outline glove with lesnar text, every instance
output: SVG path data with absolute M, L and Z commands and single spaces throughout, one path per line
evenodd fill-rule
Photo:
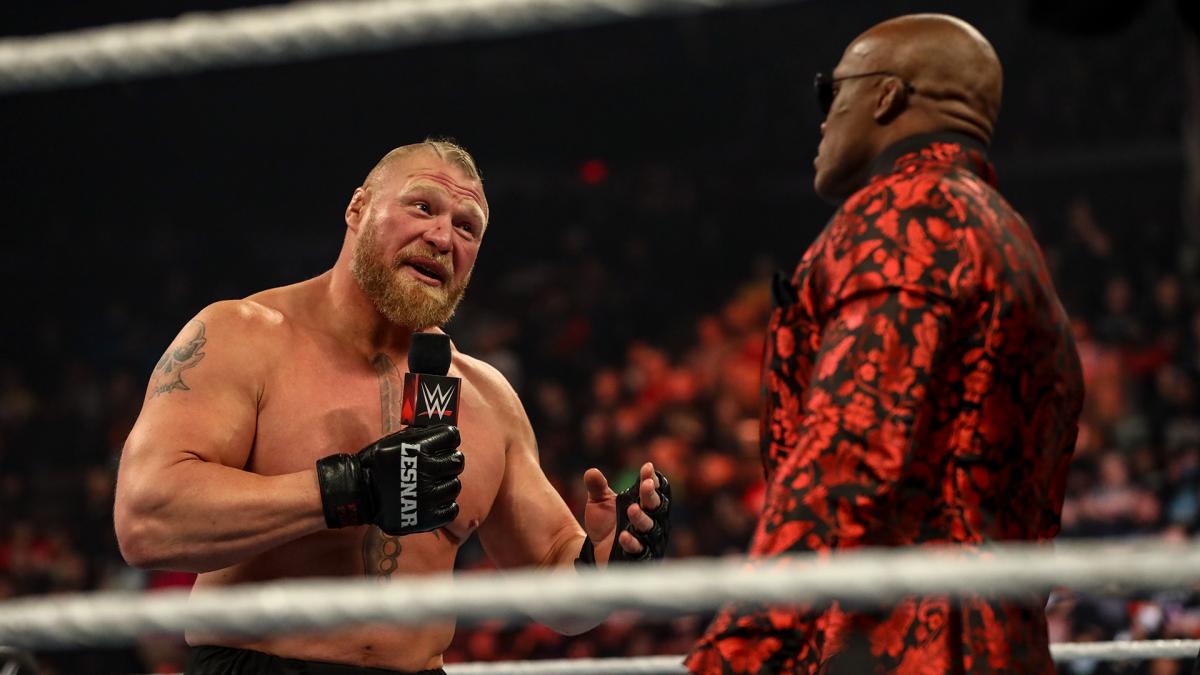
M 373 523 L 386 533 L 395 536 L 431 531 L 449 524 L 458 515 L 459 509 L 456 499 L 461 489 L 460 475 L 464 468 L 464 456 L 458 449 L 460 442 L 459 429 L 454 426 L 437 425 L 428 427 L 410 427 L 383 437 L 354 454 L 337 454 L 317 460 L 317 470 L 326 524 L 330 529 Z

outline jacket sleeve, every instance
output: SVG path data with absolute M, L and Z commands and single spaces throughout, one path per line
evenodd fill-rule
M 819 345 L 798 415 L 799 442 L 770 478 L 765 507 L 751 550 L 758 555 L 871 545 L 907 543 L 906 533 L 896 531 L 892 504 L 903 498 L 905 514 L 921 513 L 920 500 L 935 501 L 941 498 L 941 472 L 933 470 L 939 460 L 919 440 L 928 432 L 936 398 L 949 394 L 939 390 L 935 375 L 953 348 L 956 315 L 972 291 L 973 267 L 961 237 L 937 211 L 922 207 L 900 211 L 883 209 L 872 217 L 857 213 L 842 214 L 834 224 L 828 244 L 817 263 L 809 290 L 818 309 Z

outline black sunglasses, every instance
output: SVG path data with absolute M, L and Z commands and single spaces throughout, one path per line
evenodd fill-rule
M 814 80 L 814 87 L 819 107 L 823 115 L 828 115 L 837 93 L 836 85 L 842 81 L 875 76 L 887 76 L 900 78 L 905 87 L 905 92 L 911 94 L 915 90 L 912 84 L 895 73 L 888 71 L 875 71 L 866 73 L 852 75 L 835 78 L 829 77 L 820 72 L 816 73 Z

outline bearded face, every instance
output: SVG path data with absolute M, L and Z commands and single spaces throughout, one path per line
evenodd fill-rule
M 454 264 L 450 255 L 440 253 L 419 241 L 415 241 L 400 251 L 390 260 L 385 259 L 376 222 L 372 219 L 364 223 L 359 235 L 352 258 L 352 272 L 363 290 L 379 312 L 395 324 L 414 330 L 444 325 L 453 315 L 470 281 L 470 272 L 460 282 L 454 279 Z M 440 286 L 433 286 L 418 280 L 404 270 L 410 260 L 417 257 L 429 259 L 441 265 L 449 274 Z

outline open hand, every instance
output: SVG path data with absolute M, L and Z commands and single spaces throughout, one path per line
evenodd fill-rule
M 606 478 L 598 469 L 592 468 L 585 473 L 584 480 L 588 490 L 588 500 L 584 514 L 584 530 L 593 543 L 597 559 L 607 561 L 611 556 L 614 538 L 629 559 L 638 558 L 645 553 L 645 546 L 628 531 L 617 532 L 617 495 L 609 486 Z M 656 512 L 663 504 L 659 494 L 660 482 L 652 463 L 648 462 L 641 467 L 637 489 L 637 499 L 627 507 L 625 515 L 633 528 L 641 533 L 651 533 L 655 527 L 655 522 L 647 512 Z

